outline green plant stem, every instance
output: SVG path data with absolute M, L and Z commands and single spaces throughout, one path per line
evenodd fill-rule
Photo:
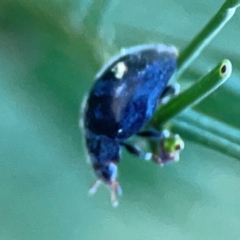
M 173 119 L 173 125 L 174 123 L 173 131 L 175 131 L 182 135 L 185 139 L 187 138 L 211 148 L 240 160 L 240 141 L 239 139 L 240 131 L 237 129 L 215 120 L 209 117 L 199 113 L 193 110 L 187 110 L 179 115 L 176 119 Z
M 83 31 L 85 36 L 90 40 L 95 41 L 99 39 L 99 33 L 100 27 L 104 13 L 106 10 L 106 9 L 110 2 L 109 0 L 100 0 L 96 1 L 93 1 L 90 6 L 85 17 L 83 18 L 82 22 L 82 26 L 81 30 Z
M 200 128 L 204 131 L 210 132 L 216 135 L 220 136 L 225 139 L 227 139 L 232 142 L 239 145 L 240 148 L 240 137 L 239 139 L 240 134 L 240 130 L 234 127 L 228 125 L 216 120 L 213 118 L 200 113 L 192 109 L 188 109 L 188 110 L 181 113 L 176 119 L 176 121 L 182 121 L 196 126 Z
M 207 24 L 196 36 L 190 43 L 183 51 L 182 50 L 178 59 L 178 70 L 175 76 L 179 76 L 196 58 L 201 52 L 210 42 L 217 34 L 230 19 L 231 19 L 235 12 L 236 8 L 240 6 L 240 1 L 238 0 L 227 0 L 222 6 L 216 14 Z
M 151 123 L 155 128 L 159 129 L 164 123 L 172 118 L 186 108 L 198 102 L 210 94 L 215 90 L 228 79 L 232 71 L 232 66 L 230 60 L 224 60 L 220 63 L 200 80 L 176 97 L 172 99 L 165 105 L 158 109 L 152 118 Z

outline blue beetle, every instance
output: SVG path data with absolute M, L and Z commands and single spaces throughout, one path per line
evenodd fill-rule
M 94 185 L 90 190 L 90 193 L 95 193 L 99 185 L 103 182 L 110 188 L 112 204 L 117 206 L 117 194 L 121 194 L 121 188 L 117 180 L 117 166 L 120 160 L 120 155 L 122 146 L 128 151 L 146 160 L 152 160 L 158 164 L 162 165 L 171 160 L 178 160 L 179 152 L 183 147 L 183 143 L 178 135 L 172 135 L 167 131 L 160 132 L 154 129 L 140 131 L 149 121 L 153 115 L 157 107 L 163 100 L 167 96 L 172 93 L 176 93 L 176 89 L 168 84 L 177 67 L 177 51 L 175 47 L 161 44 L 153 44 L 134 47 L 126 50 L 121 54 L 112 59 L 96 76 L 96 80 L 91 89 L 85 101 L 83 112 L 83 125 L 86 145 L 92 166 L 98 179 Z M 128 138 L 135 134 L 142 137 L 158 140 L 160 144 L 159 154 L 146 153 L 138 147 L 127 142 Z

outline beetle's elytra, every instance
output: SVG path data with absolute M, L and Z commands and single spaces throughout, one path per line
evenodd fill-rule
M 86 145 L 92 166 L 98 179 L 98 180 L 90 190 L 93 194 L 102 181 L 111 189 L 111 198 L 113 205 L 117 205 L 117 193 L 121 194 L 121 189 L 117 179 L 117 166 L 120 160 L 120 153 L 122 146 L 131 153 L 136 155 L 146 160 L 151 160 L 162 165 L 168 161 L 178 159 L 179 152 L 183 147 L 183 143 L 178 135 L 172 135 L 166 131 L 159 132 L 153 128 L 140 132 L 141 128 L 150 120 L 159 102 L 170 93 L 174 93 L 174 88 L 168 84 L 169 81 L 177 67 L 177 51 L 175 47 L 158 44 L 138 46 L 124 51 L 125 52 L 114 58 L 99 72 L 86 100 L 83 115 L 83 125 Z M 140 148 L 127 142 L 127 139 L 135 134 L 142 137 L 154 139 L 159 142 L 159 154 L 147 153 L 143 152 Z

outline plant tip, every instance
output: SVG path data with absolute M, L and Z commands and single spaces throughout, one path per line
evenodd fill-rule
M 225 64 L 221 67 L 221 73 L 224 74 L 226 72 L 227 68 Z

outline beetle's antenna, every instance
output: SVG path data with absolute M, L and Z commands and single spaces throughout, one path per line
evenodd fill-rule
M 102 183 L 102 181 L 101 180 L 97 180 L 89 190 L 89 194 L 92 195 L 94 195 L 97 191 L 97 190 Z
M 113 207 L 117 207 L 118 205 L 118 200 L 117 195 L 122 195 L 122 190 L 118 182 L 117 181 L 113 181 L 110 186 L 111 200 L 111 202 Z

